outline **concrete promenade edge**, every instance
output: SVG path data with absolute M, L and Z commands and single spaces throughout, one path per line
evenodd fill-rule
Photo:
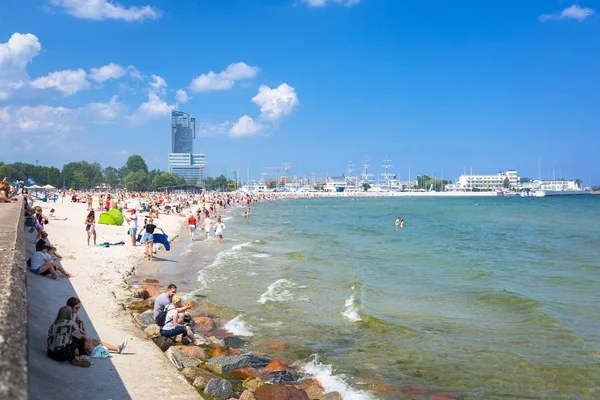
M 2 269 L 0 276 L 0 399 L 27 399 L 28 370 L 27 363 L 27 309 L 26 258 L 24 239 L 24 230 L 23 203 L 20 197 L 18 202 L 8 203 L 0 203 L 0 265 Z

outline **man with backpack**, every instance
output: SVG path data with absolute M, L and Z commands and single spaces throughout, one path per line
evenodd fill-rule
M 166 292 L 161 294 L 155 301 L 154 306 L 154 316 L 156 324 L 162 329 L 166 322 L 167 316 L 167 312 L 168 308 L 172 301 L 173 297 L 177 292 L 177 286 L 173 284 L 169 284 Z M 183 321 L 184 311 L 191 309 L 191 305 L 187 305 L 176 309 L 178 310 L 176 311 L 181 314 L 181 321 L 177 322 L 181 324 Z

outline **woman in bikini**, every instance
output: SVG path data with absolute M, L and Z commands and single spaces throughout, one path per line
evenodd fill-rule
M 87 244 L 89 247 L 90 243 L 90 238 L 93 234 L 93 238 L 94 246 L 96 246 L 96 241 L 95 220 L 95 213 L 92 209 L 88 215 L 85 220 L 84 224 L 86 225 L 87 237 Z

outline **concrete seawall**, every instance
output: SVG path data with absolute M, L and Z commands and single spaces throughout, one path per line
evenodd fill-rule
M 27 385 L 28 381 L 27 362 L 27 296 L 23 204 L 20 198 L 19 202 L 0 204 L 0 265 L 2 269 L 0 276 L 0 399 L 27 399 Z

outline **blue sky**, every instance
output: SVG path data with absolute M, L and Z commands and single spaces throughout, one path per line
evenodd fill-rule
M 240 168 L 256 178 L 270 167 L 291 163 L 291 175 L 342 174 L 350 161 L 359 166 L 367 154 L 376 173 L 387 154 L 401 180 L 422 172 L 455 180 L 464 170 L 491 174 L 507 168 L 517 168 L 522 176 L 537 177 L 539 159 L 543 177 L 562 176 L 600 184 L 600 111 L 600 1 L 511 1 L 295 0 L 155 0 L 22 0 L 0 2 L 0 135 L 4 162 L 20 161 L 60 166 L 66 162 L 83 159 L 120 167 L 130 154 L 141 154 L 152 168 L 166 169 L 170 142 L 169 108 L 175 106 L 196 116 L 198 126 L 195 151 L 206 154 L 209 176 Z

